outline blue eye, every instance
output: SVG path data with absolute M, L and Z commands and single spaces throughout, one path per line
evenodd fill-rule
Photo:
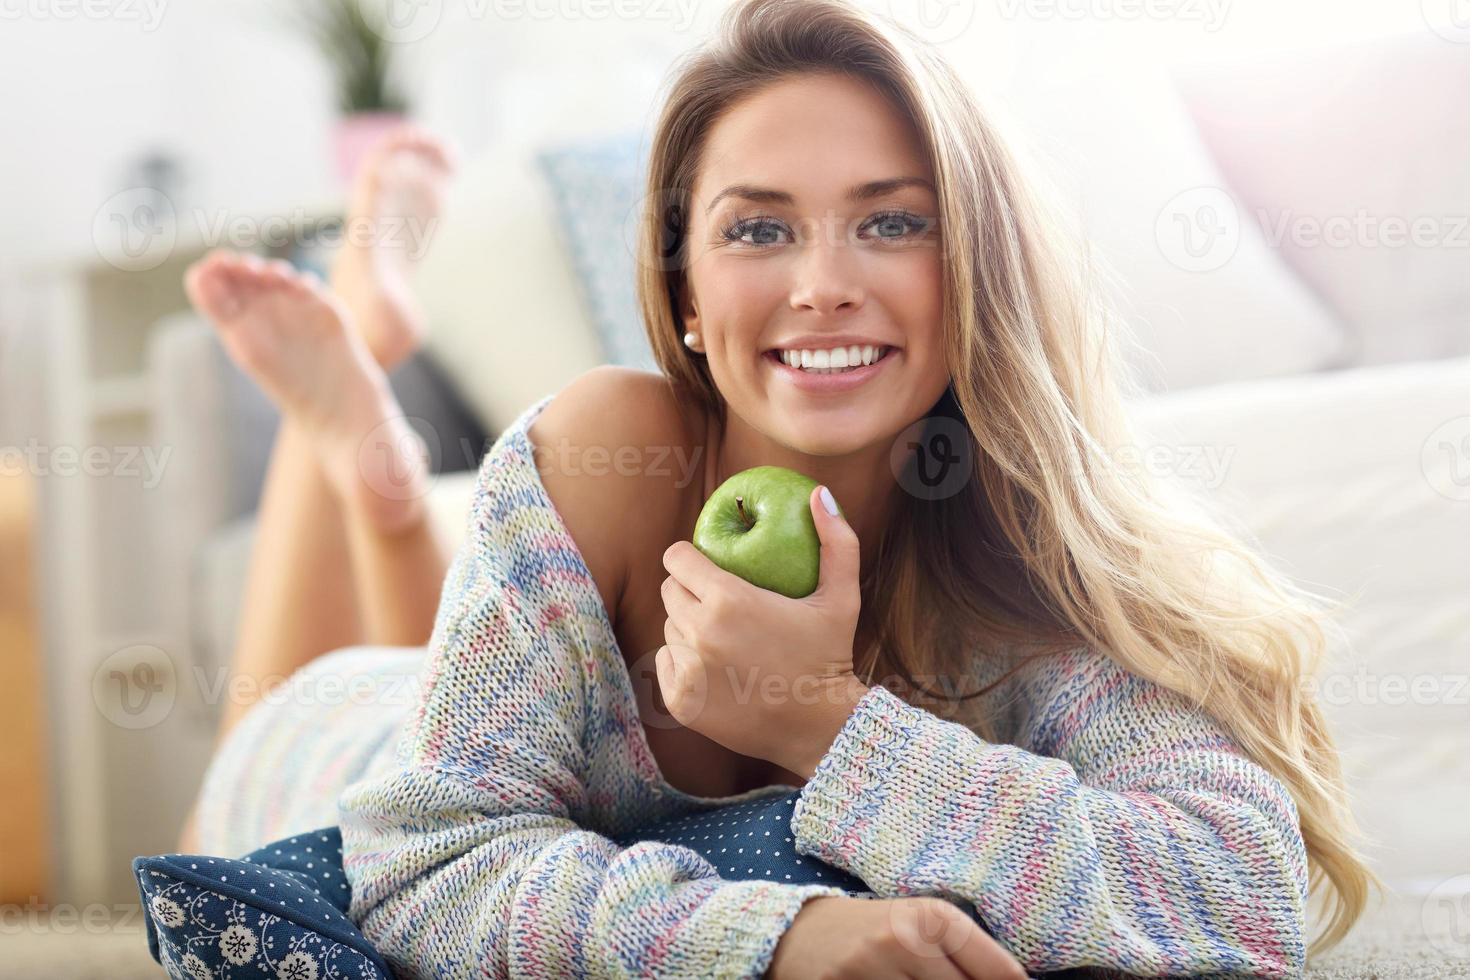
M 784 229 L 779 222 L 765 218 L 752 218 L 737 222 L 723 230 L 722 236 L 725 240 L 759 247 L 778 244 L 774 237 L 780 234 Z M 751 238 L 747 239 L 748 234 Z
M 883 242 L 903 242 L 921 237 L 934 227 L 937 222 L 905 211 L 890 211 L 871 216 L 858 230 L 858 237 Z M 758 249 L 794 242 L 794 236 L 782 221 L 764 216 L 757 216 L 736 221 L 721 230 L 721 239 L 727 242 Z
M 862 230 L 875 229 L 879 232 L 874 237 L 881 241 L 896 241 L 912 236 L 916 237 L 928 231 L 933 225 L 934 221 L 903 211 L 894 211 L 876 215 L 864 225 Z

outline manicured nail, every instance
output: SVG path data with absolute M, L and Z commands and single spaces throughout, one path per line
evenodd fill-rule
M 833 496 L 826 486 L 821 486 L 819 489 L 820 497 L 824 506 L 830 515 L 834 516 L 838 516 L 838 510 L 836 502 Z

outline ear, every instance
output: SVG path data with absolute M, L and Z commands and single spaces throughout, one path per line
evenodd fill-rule
M 676 307 L 685 331 L 699 330 L 699 316 L 686 275 L 685 279 L 675 288 L 676 294 Z

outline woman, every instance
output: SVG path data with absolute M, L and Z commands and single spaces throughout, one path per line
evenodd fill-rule
M 1337 759 L 1317 706 L 1302 692 L 1326 645 L 1323 610 L 1170 487 L 1108 461 L 1131 437 L 1121 405 L 1125 386 L 1106 312 L 1009 152 L 949 66 L 903 31 L 841 0 L 748 0 L 730 10 L 717 40 L 679 65 L 652 139 L 638 289 L 660 374 L 599 368 L 531 406 L 500 436 L 482 465 L 466 542 L 445 577 L 419 693 L 399 728 L 337 787 L 354 921 L 402 973 L 640 974 L 1002 976 L 1088 965 L 1138 974 L 1301 974 L 1309 888 L 1330 914 L 1317 946 L 1336 943 L 1362 910 L 1371 876 L 1354 850 Z M 346 608 L 332 608 L 334 636 L 307 635 L 321 581 L 274 580 L 275 618 L 246 613 L 239 669 L 260 676 L 276 651 L 319 652 L 341 643 L 415 643 L 430 626 L 423 585 L 444 569 L 414 484 L 388 478 L 414 461 L 369 342 L 351 328 L 363 298 L 343 302 L 283 271 L 216 255 L 190 274 L 191 295 L 284 411 L 251 591 L 277 568 L 353 567 L 360 633 Z M 760 590 L 718 568 L 687 541 L 706 496 L 729 475 L 762 463 L 790 466 L 820 481 L 808 502 L 822 542 L 820 585 L 803 600 Z M 795 788 L 794 848 L 855 873 L 887 901 L 863 901 L 831 888 L 720 880 L 691 850 L 646 842 L 621 850 L 606 837 L 670 814 Z M 247 760 L 276 715 L 255 710 L 220 754 Z M 916 949 L 906 915 L 921 904 L 945 923 L 941 948 Z M 975 906 L 991 934 L 954 912 L 953 900 Z M 696 476 L 655 460 L 700 460 Z

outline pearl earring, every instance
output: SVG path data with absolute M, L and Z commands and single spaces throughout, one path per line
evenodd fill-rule
M 699 334 L 694 331 L 689 331 L 684 334 L 683 341 L 686 346 L 692 350 L 697 350 L 697 345 L 699 341 Z

